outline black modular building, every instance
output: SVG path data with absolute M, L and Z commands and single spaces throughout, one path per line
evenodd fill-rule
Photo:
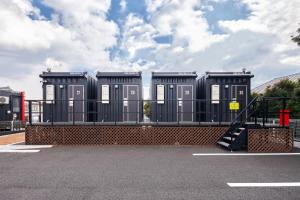
M 95 79 L 88 75 L 87 72 L 43 72 L 40 76 L 43 80 L 42 79 L 43 95 L 43 122 L 84 122 L 93 121 L 95 117 L 95 113 L 93 112 L 95 108 L 95 93 L 96 83 Z
M 98 99 L 97 110 L 98 115 L 97 122 L 136 122 L 143 121 L 143 97 L 142 76 L 142 72 L 98 72 L 96 76 L 97 78 L 97 101 Z
M 197 76 L 196 72 L 152 72 L 151 85 L 151 120 L 154 122 L 192 122 L 196 120 L 196 100 L 196 80 Z
M 197 81 L 197 99 L 206 101 L 201 103 L 197 107 L 197 112 L 200 114 L 197 120 L 209 122 L 230 122 L 235 119 L 238 113 L 245 108 L 250 101 L 251 97 L 251 79 L 254 75 L 247 71 L 243 70 L 242 72 L 208 72 Z M 234 102 L 238 103 L 238 108 L 237 110 L 230 108 L 230 103 L 234 103 Z M 246 118 L 247 112 L 246 114 L 241 118 Z
M 10 87 L 1 87 L 0 90 L 0 121 L 23 121 L 24 119 L 24 93 L 20 92 L 13 91 Z

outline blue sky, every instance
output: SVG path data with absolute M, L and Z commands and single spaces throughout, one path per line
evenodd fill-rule
M 31 97 L 38 98 L 41 90 L 38 75 L 42 71 L 49 67 L 56 71 L 81 71 L 85 70 L 95 75 L 96 71 L 142 71 L 144 75 L 144 85 L 148 87 L 151 71 L 196 71 L 200 77 L 206 71 L 241 71 L 244 67 L 256 74 L 252 85 L 256 86 L 275 77 L 300 72 L 300 48 L 289 39 L 299 27 L 300 15 L 297 9 L 300 5 L 298 0 L 283 1 L 263 0 L 97 0 L 87 0 L 82 2 L 65 0 L 21 0 L 17 1 L 1 0 L 0 6 L 0 67 L 4 69 L 0 81 L 1 85 L 8 84 L 16 90 L 25 90 Z

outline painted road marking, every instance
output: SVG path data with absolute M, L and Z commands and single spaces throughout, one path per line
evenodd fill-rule
M 226 184 L 230 186 L 231 187 L 300 187 L 300 182 L 278 182 L 276 183 L 228 183 Z
M 0 150 L 2 146 L 4 148 L 15 149 L 35 149 L 46 148 L 50 148 L 54 146 L 52 145 L 0 145 Z
M 50 148 L 54 146 L 52 145 L 13 145 L 9 144 L 11 145 L 0 145 L 0 153 L 35 153 L 40 152 L 40 149 L 46 148 Z
M 36 153 L 41 151 L 39 150 L 22 150 L 8 149 L 0 149 L 0 153 Z
M 191 155 L 195 156 L 291 156 L 300 155 L 300 153 L 196 153 Z

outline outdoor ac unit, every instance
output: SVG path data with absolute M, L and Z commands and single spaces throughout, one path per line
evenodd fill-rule
M 0 96 L 0 104 L 9 104 L 9 97 L 4 96 Z

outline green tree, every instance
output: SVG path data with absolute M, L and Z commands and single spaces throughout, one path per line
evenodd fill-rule
M 300 80 L 296 81 L 292 81 L 287 79 L 284 79 L 270 87 L 267 88 L 263 96 L 266 97 L 286 97 L 290 99 L 286 101 L 286 109 L 289 109 L 293 116 L 300 116 Z M 273 101 L 268 101 L 269 106 L 269 111 L 272 112 L 277 112 L 281 109 L 283 104 L 282 100 L 278 100 L 274 99 Z M 278 114 L 273 114 L 276 115 Z
M 293 41 L 299 45 L 300 47 L 300 28 L 297 28 L 299 29 L 295 32 L 297 32 L 297 36 L 291 36 Z
M 144 114 L 148 117 L 150 118 L 151 110 L 151 105 L 150 101 L 146 101 L 144 104 Z

